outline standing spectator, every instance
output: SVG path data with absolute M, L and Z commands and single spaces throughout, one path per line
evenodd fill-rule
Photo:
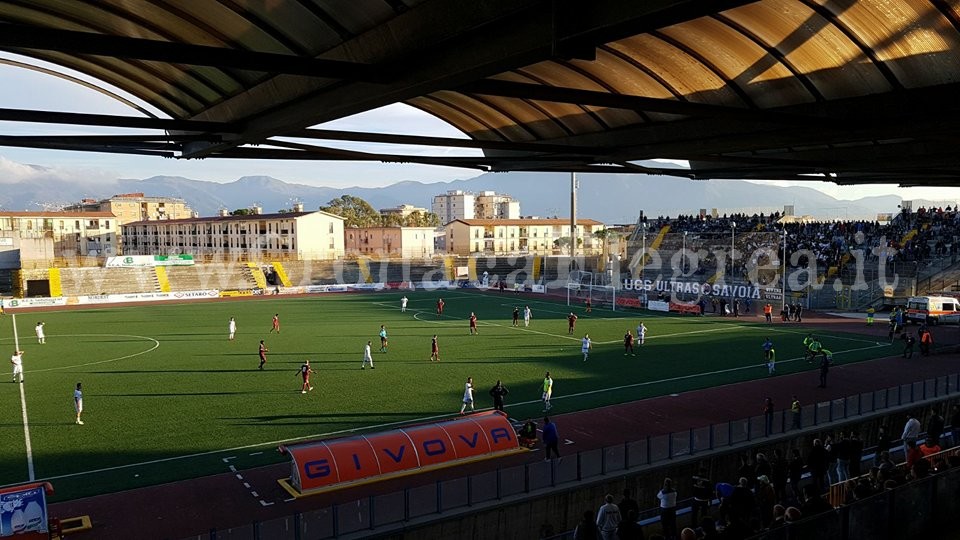
M 509 390 L 504 386 L 502 384 L 501 380 L 497 380 L 496 384 L 490 389 L 489 394 L 493 397 L 494 403 L 494 409 L 498 411 L 504 412 L 504 399 L 507 394 L 509 394 Z
M 833 483 L 841 483 L 846 481 L 849 477 L 849 465 L 850 459 L 849 444 L 845 437 L 844 432 L 839 432 L 837 440 L 833 443 L 833 448 L 837 458 L 836 471 L 836 481 Z
M 788 477 L 788 464 L 784 457 L 782 449 L 775 447 L 773 457 L 770 462 L 771 472 L 770 479 L 774 488 L 778 501 L 783 501 L 786 496 L 786 485 Z
M 693 477 L 693 484 L 692 488 L 693 500 L 691 507 L 692 519 L 692 523 L 698 523 L 700 516 L 708 516 L 713 493 L 711 487 L 706 468 L 700 468 L 698 474 Z
M 624 489 L 622 493 L 622 498 L 617 505 L 621 512 L 621 516 L 628 516 L 632 510 L 637 515 L 639 515 L 639 505 L 636 500 L 631 498 L 629 489 Z
M 918 448 L 915 440 L 912 440 L 907 443 L 906 459 L 905 457 L 906 468 L 910 471 L 917 462 L 922 459 L 923 455 L 919 448 Z
M 885 452 L 889 452 L 892 445 L 890 437 L 884 424 L 881 424 L 879 428 L 875 453 L 876 459 L 875 465 L 880 467 L 880 457 Z
M 756 508 L 756 498 L 750 487 L 749 479 L 745 477 L 741 477 L 737 486 L 734 488 L 730 498 L 731 507 L 732 521 L 744 524 L 749 523 Z
M 926 433 L 927 438 L 932 440 L 935 444 L 939 445 L 941 436 L 943 435 L 945 420 L 938 410 L 934 409 L 928 422 Z
M 860 439 L 856 432 L 851 432 L 847 442 L 849 455 L 849 474 L 850 478 L 856 478 L 860 477 L 862 473 L 861 468 L 864 447 L 864 443 L 862 439 Z
M 618 526 L 616 533 L 619 540 L 644 540 L 644 535 L 642 527 L 637 523 L 639 514 L 637 510 L 632 509 L 626 512 L 626 517 Z
M 677 493 L 674 489 L 670 478 L 665 478 L 662 489 L 658 492 L 657 497 L 659 501 L 660 513 L 660 518 L 663 534 L 666 540 L 675 540 L 677 536 L 676 511 Z
M 756 477 L 756 469 L 751 459 L 750 454 L 742 454 L 739 459 L 740 465 L 738 468 L 738 477 L 750 479 Z
M 542 440 L 545 447 L 546 456 L 545 461 L 551 460 L 551 452 L 558 458 L 560 457 L 558 449 L 559 436 L 556 424 L 550 421 L 549 417 L 544 417 L 544 424 L 542 430 Z
M 792 425 L 793 429 L 797 430 L 801 429 L 802 425 L 801 405 L 799 400 L 797 396 L 793 394 L 791 405 Z
M 827 435 L 824 441 L 823 445 L 827 455 L 827 486 L 837 482 L 837 451 L 839 447 L 836 445 L 831 435 Z
M 802 322 L 802 316 L 803 308 L 800 302 L 798 301 L 797 301 L 794 307 L 795 321 L 799 323 L 800 322 Z
M 788 471 L 790 484 L 794 499 L 800 500 L 800 493 L 799 484 L 802 477 L 805 464 L 801 456 L 799 449 L 795 448 L 791 452 L 791 456 L 788 462 Z
M 770 303 L 766 303 L 763 309 L 764 316 L 767 323 L 772 323 L 772 306 Z
M 908 446 L 910 442 L 916 443 L 920 433 L 921 425 L 919 421 L 915 416 L 908 414 L 901 438 L 903 442 L 903 450 L 905 459 L 908 453 Z
M 760 510 L 761 522 L 764 527 L 769 527 L 773 519 L 773 509 L 777 502 L 777 498 L 776 493 L 768 476 L 762 475 L 758 477 L 758 486 L 756 495 L 758 504 Z
M 764 453 L 757 453 L 755 459 L 755 473 L 756 477 L 765 476 L 769 478 L 772 474 L 772 468 L 769 461 L 766 457 Z
M 596 523 L 600 533 L 600 537 L 604 540 L 616 540 L 616 533 L 617 527 L 622 519 L 619 507 L 613 502 L 614 498 L 611 494 L 605 495 L 605 504 L 601 506 L 597 514 L 597 519 Z
M 766 397 L 765 402 L 763 406 L 763 412 L 765 420 L 765 435 L 768 436 L 772 433 L 773 429 L 774 411 L 774 404 L 771 397 Z
M 812 447 L 807 457 L 806 462 L 811 474 L 813 481 L 818 493 L 823 493 L 825 490 L 824 482 L 828 467 L 828 454 L 820 439 L 814 439 Z M 795 491 L 797 486 L 794 486 Z
M 922 456 L 928 459 L 932 465 L 932 458 L 929 457 L 942 451 L 942 450 L 937 441 L 929 437 L 928 437 L 923 445 L 919 446 L 919 450 Z
M 954 446 L 960 445 L 960 404 L 954 404 L 952 407 L 952 412 L 950 422 L 952 442 Z
M 574 531 L 574 540 L 598 540 L 600 537 L 598 529 L 593 517 L 593 511 L 588 510 L 583 513 L 581 521 L 578 524 Z

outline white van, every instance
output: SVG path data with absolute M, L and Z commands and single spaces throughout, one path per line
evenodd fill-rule
M 910 297 L 907 304 L 906 320 L 915 323 L 944 324 L 955 324 L 960 323 L 960 300 L 952 297 L 932 296 Z

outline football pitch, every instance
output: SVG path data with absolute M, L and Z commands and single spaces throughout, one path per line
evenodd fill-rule
M 479 410 L 493 406 L 488 391 L 499 378 L 508 387 L 507 412 L 514 419 L 542 416 L 541 385 L 546 370 L 555 379 L 552 415 L 767 376 L 761 343 L 769 336 L 776 346 L 778 374 L 816 369 L 802 360 L 804 328 L 760 323 L 754 316 L 737 319 L 687 317 L 598 309 L 587 315 L 578 307 L 576 333 L 568 336 L 565 303 L 505 293 L 454 290 L 354 294 L 27 313 L 15 316 L 25 372 L 24 385 L 11 383 L 9 375 L 0 386 L 0 485 L 29 481 L 31 466 L 34 478 L 53 482 L 60 500 L 225 472 L 224 456 L 237 456 L 230 462 L 238 470 L 286 460 L 275 451 L 280 443 L 342 435 L 457 415 L 467 377 L 473 377 Z M 891 346 L 860 335 L 817 332 L 838 365 L 892 355 Z M 624 356 L 623 336 L 642 320 L 648 328 L 646 343 L 633 356 Z M 14 349 L 14 316 L 0 316 L 0 348 L 10 355 Z M 84 383 L 84 426 L 74 424 L 73 391 L 77 382 Z M 529 327 L 512 327 L 511 312 L 528 304 L 534 316 Z M 300 366 L 308 358 L 311 362 L 313 391 L 301 395 Z M 363 346 L 370 340 L 376 369 L 361 370 Z M 257 346 L 262 338 L 269 350 L 265 370 L 258 370 Z M 580 353 L 580 339 L 589 333 L 594 347 L 586 363 Z M 388 330 L 389 352 L 378 353 L 380 324 Z M 432 336 L 438 335 L 441 362 L 429 362 Z M 479 317 L 479 335 L 469 336 L 467 319 L 472 311 Z M 46 344 L 37 344 L 33 325 L 45 321 Z M 236 340 L 227 341 L 228 318 L 237 318 Z M 443 317 L 435 316 L 435 303 L 440 296 L 447 303 Z M 280 314 L 281 334 L 270 333 L 273 314 Z M 410 298 L 406 314 L 400 312 L 400 297 Z

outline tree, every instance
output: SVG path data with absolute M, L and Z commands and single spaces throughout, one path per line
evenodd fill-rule
M 435 213 L 429 212 L 423 213 L 419 211 L 414 211 L 407 216 L 405 220 L 405 226 L 412 227 L 437 227 L 440 225 L 439 218 Z
M 241 209 L 236 209 L 231 212 L 230 211 L 230 215 L 235 216 L 242 216 L 253 215 L 253 211 L 251 209 L 247 208 L 239 208 Z
M 381 225 L 384 227 L 397 227 L 404 226 L 404 218 L 400 214 L 394 213 L 387 214 L 381 215 Z
M 341 197 L 330 201 L 327 206 L 321 206 L 319 210 L 337 215 L 345 219 L 344 227 L 364 227 L 379 226 L 381 223 L 381 218 L 379 213 L 371 205 L 361 198 L 348 195 L 344 195 Z

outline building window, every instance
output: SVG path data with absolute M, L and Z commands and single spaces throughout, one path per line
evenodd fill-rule
M 108 229 L 110 228 L 110 222 L 111 221 L 107 220 L 105 222 L 105 228 Z
M 329 234 L 333 234 L 334 232 L 334 224 L 335 223 L 331 222 L 329 224 Z
M 76 221 L 75 222 L 75 229 L 78 230 L 80 229 L 80 221 L 78 220 Z

